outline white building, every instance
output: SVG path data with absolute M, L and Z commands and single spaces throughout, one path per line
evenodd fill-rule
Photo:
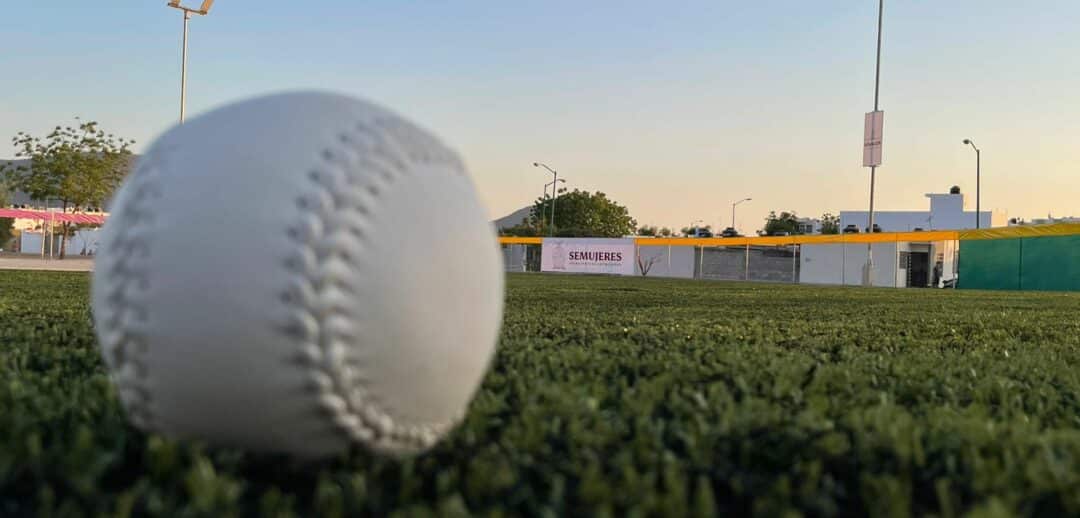
M 964 196 L 958 187 L 953 187 L 949 193 L 939 194 L 932 193 L 925 196 L 930 199 L 930 211 L 874 211 L 874 223 L 884 232 L 906 232 L 918 230 L 960 230 L 976 228 L 976 211 L 964 211 Z M 840 211 L 840 226 L 841 230 L 849 225 L 854 225 L 864 233 L 868 226 L 868 211 Z M 984 228 L 1007 225 L 1007 219 L 1005 213 L 986 211 L 979 213 L 979 227 Z
M 796 219 L 797 227 L 797 233 L 802 234 L 816 234 L 821 233 L 822 227 L 821 219 L 801 217 Z

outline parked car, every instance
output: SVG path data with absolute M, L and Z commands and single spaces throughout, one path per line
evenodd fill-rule
M 710 238 L 714 236 L 711 231 L 705 228 L 695 228 L 690 230 L 688 237 L 695 238 Z
M 856 226 L 858 225 L 850 224 L 846 226 L 845 226 L 843 230 L 843 233 L 847 234 L 848 233 L 860 233 L 860 229 Z
M 787 231 L 776 231 L 769 234 L 767 235 L 772 236 L 789 236 L 791 232 Z
M 736 229 L 730 227 L 726 227 L 721 233 L 721 237 L 727 238 L 736 237 L 740 237 Z

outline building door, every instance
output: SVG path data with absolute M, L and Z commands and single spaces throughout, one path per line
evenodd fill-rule
M 930 266 L 929 262 L 930 254 L 927 252 L 911 252 L 908 256 L 908 286 L 921 288 L 929 286 L 930 280 L 929 276 L 930 272 Z

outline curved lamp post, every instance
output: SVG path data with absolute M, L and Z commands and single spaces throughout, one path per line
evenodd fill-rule
M 976 208 L 976 229 L 979 229 L 981 225 L 981 195 L 980 164 L 981 160 L 980 151 L 970 139 L 964 139 L 963 142 L 965 145 L 969 145 L 975 150 L 977 159 L 976 171 L 977 177 Z
M 558 175 L 557 171 L 545 164 L 538 162 L 534 162 L 533 167 L 542 167 L 553 174 L 553 194 L 555 194 L 558 179 Z M 551 222 L 549 231 L 549 235 L 553 235 L 555 224 L 555 218 L 556 200 L 557 196 L 553 196 L 552 199 L 551 218 Z M 545 187 L 545 195 L 546 193 L 546 185 Z
M 732 204 L 732 221 L 731 228 L 737 232 L 736 225 L 736 220 L 735 216 L 736 212 L 736 206 L 744 202 L 749 201 L 753 199 L 748 197 L 737 201 Z

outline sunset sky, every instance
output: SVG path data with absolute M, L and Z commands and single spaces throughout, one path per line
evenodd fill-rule
M 344 0 L 309 2 L 219 0 L 209 15 L 191 21 L 188 87 L 188 117 L 230 101 L 281 90 L 315 88 L 351 94 L 381 103 L 435 132 L 463 155 L 493 219 L 532 202 L 550 177 L 530 164 L 539 160 L 557 168 L 572 188 L 602 191 L 627 206 L 638 222 L 678 228 L 700 218 L 719 228 L 729 225 L 732 200 L 754 197 L 738 209 L 743 231 L 759 229 L 768 210 L 793 210 L 803 216 L 867 208 L 869 170 L 861 167 L 863 113 L 872 109 L 877 0 L 727 2 L 713 1 L 384 2 Z M 1080 35 L 1080 1 L 1052 0 L 1036 3 L 989 0 L 886 0 L 880 106 L 885 111 L 884 164 L 879 170 L 877 207 L 883 210 L 921 210 L 929 206 L 922 194 L 960 185 L 974 209 L 975 153 L 961 142 L 971 137 L 982 150 L 983 207 L 1023 218 L 1080 215 Z M 0 159 L 15 155 L 7 140 L 19 130 L 41 133 L 78 115 L 140 142 L 137 151 L 177 120 L 179 95 L 181 15 L 162 0 L 53 0 L 4 6 L 0 35 Z

